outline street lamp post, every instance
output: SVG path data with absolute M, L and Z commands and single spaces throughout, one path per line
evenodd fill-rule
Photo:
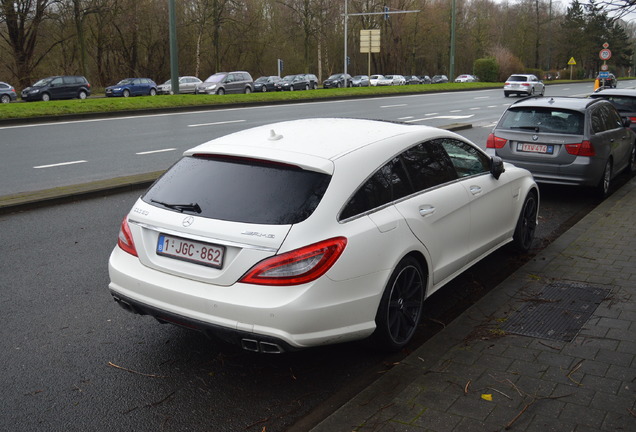
M 174 94 L 179 94 L 179 84 L 178 61 L 178 52 L 176 28 L 176 15 L 175 0 L 169 0 L 169 29 L 170 51 L 171 88 Z

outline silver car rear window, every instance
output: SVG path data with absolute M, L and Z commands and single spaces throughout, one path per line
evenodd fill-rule
M 584 131 L 584 114 L 580 112 L 555 108 L 521 107 L 509 109 L 504 115 L 499 123 L 498 128 L 516 130 L 523 130 L 531 132 L 561 133 L 562 134 L 583 135 Z

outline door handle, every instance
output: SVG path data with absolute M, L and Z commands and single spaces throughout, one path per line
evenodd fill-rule
M 423 206 L 419 208 L 419 212 L 422 217 L 426 217 L 431 215 L 436 211 L 435 207 L 428 205 L 427 206 Z
M 478 186 L 474 185 L 472 186 L 470 186 L 470 190 L 471 194 L 476 195 L 480 194 L 482 192 L 482 188 Z

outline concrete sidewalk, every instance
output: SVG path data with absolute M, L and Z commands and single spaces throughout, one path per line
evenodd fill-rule
M 632 179 L 567 232 L 408 357 L 314 428 L 312 432 L 391 431 L 477 432 L 492 431 L 636 431 L 636 179 Z

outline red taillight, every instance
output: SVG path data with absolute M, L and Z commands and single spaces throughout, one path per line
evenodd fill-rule
M 343 237 L 337 237 L 266 259 L 256 265 L 241 278 L 240 282 L 261 285 L 272 285 L 281 286 L 296 285 L 310 282 L 320 277 L 329 270 L 343 252 L 347 243 L 347 239 Z
M 498 137 L 491 133 L 488 137 L 487 139 L 486 148 L 492 148 L 496 149 L 503 148 L 505 145 L 507 141 L 506 139 Z
M 120 229 L 118 237 L 118 245 L 121 249 L 130 254 L 134 256 L 138 256 L 137 253 L 132 236 L 129 225 L 128 224 L 127 217 L 124 217 Z
M 629 118 L 631 121 L 631 123 L 636 123 L 636 117 L 629 117 Z
M 530 84 L 528 83 L 524 83 L 526 82 L 520 84 L 523 86 L 530 86 Z
M 567 153 L 572 155 L 579 156 L 584 156 L 588 157 L 595 156 L 595 151 L 593 146 L 591 142 L 587 141 L 584 141 L 580 143 L 574 143 L 565 145 Z

